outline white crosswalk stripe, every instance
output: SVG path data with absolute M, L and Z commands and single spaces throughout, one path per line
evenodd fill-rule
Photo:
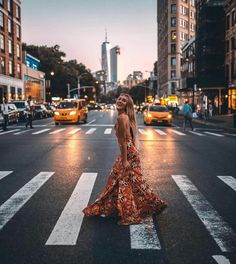
M 224 135 L 216 133 L 206 131 L 206 132 L 203 133 L 208 134 L 214 136 L 220 137 L 224 137 Z
M 23 130 L 18 132 L 17 132 L 12 135 L 19 135 L 29 132 L 31 130 Z
M 230 261 L 225 256 L 221 255 L 216 255 L 212 256 L 215 261 L 219 264 L 230 264 Z
M 105 128 L 104 134 L 111 134 L 112 130 L 112 128 L 107 128 L 106 130 Z
M 3 135 L 15 132 L 19 131 L 21 129 L 16 129 L 12 130 L 6 131 L 0 133 L 0 135 Z
M 80 231 L 81 226 L 84 216 L 82 209 L 86 207 L 88 203 L 95 181 L 97 177 L 97 173 L 83 173 L 80 178 L 70 198 L 65 207 L 54 228 L 51 234 L 46 243 L 46 245 L 75 245 Z
M 236 191 L 236 179 L 234 177 L 230 176 L 217 176 L 217 177 L 230 187 L 235 191 Z
M 146 135 L 146 131 L 143 129 L 138 129 L 138 130 L 142 135 Z
M 0 171 L 0 180 L 12 173 L 14 171 Z
M 74 134 L 75 134 L 81 130 L 81 128 L 76 128 L 78 129 L 74 129 L 67 134 L 73 135 Z
M 33 133 L 31 134 L 36 135 L 49 131 L 51 129 L 44 129 Z
M 63 129 L 59 129 L 49 133 L 49 134 L 53 135 L 51 134 L 57 134 L 65 130 L 65 128 L 61 128 Z
M 207 136 L 203 134 L 195 131 L 190 131 L 188 132 L 198 136 Z
M 224 220 L 205 198 L 192 183 L 185 175 L 172 175 L 173 179 L 179 188 L 183 193 L 190 204 L 199 218 L 205 226 L 208 231 L 212 237 L 218 245 L 222 252 L 231 252 L 235 250 L 235 246 L 228 243 L 230 240 L 236 241 L 236 235 L 234 231 Z
M 186 134 L 176 130 L 171 130 L 172 132 L 176 134 L 181 136 L 185 136 Z
M 96 130 L 96 128 L 91 128 L 84 134 L 93 134 Z
M 4 203 L 0 206 L 0 230 L 2 229 L 9 220 L 13 218 L 13 217 L 26 203 L 40 188 L 54 173 L 55 172 L 41 172 L 37 175 L 30 181 L 26 184 L 18 191 L 13 195 Z
M 155 133 L 156 132 L 160 135 L 168 135 L 166 133 L 159 129 L 155 129 Z

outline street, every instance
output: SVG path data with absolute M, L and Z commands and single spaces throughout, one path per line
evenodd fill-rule
M 114 129 L 114 125 L 117 115 L 113 110 L 105 112 L 90 111 L 87 124 L 55 126 L 52 118 L 33 121 L 34 129 L 26 129 L 24 124 L 8 126 L 8 131 L 0 133 L 0 264 L 67 264 L 84 263 L 88 264 L 111 263 L 185 264 L 236 263 L 236 193 L 235 172 L 236 136 L 222 130 L 209 128 L 197 123 L 194 131 L 182 130 L 182 119 L 176 119 L 171 127 L 161 126 L 144 126 L 141 114 L 137 114 L 142 165 L 144 175 L 150 185 L 169 206 L 162 214 L 148 220 L 143 225 L 127 226 L 118 226 L 116 218 L 85 218 L 81 211 L 89 202 L 93 202 L 104 187 L 113 163 L 119 152 Z

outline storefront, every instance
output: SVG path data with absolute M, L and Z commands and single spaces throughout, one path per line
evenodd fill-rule
M 230 88 L 229 86 L 228 93 L 228 108 L 230 113 L 235 113 L 236 111 L 236 84 L 233 85 L 232 84 Z

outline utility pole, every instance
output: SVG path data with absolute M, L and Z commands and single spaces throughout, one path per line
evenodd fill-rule
M 68 91 L 67 97 L 69 100 L 70 96 L 70 83 L 67 83 L 67 87 Z

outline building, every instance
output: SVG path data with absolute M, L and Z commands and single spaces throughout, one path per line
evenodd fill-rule
M 24 76 L 24 78 L 25 98 L 28 98 L 30 95 L 34 101 L 37 102 L 45 102 L 46 98 L 45 97 L 45 73 L 39 70 L 40 65 L 40 61 L 36 58 L 25 52 L 24 51 L 23 56 L 24 64 L 22 64 L 22 69 Z
M 180 94 L 178 90 L 181 89 L 181 62 L 182 52 L 181 50 L 186 41 L 195 36 L 195 24 L 196 26 L 195 17 L 196 9 L 194 0 L 158 0 L 157 3 L 158 48 L 158 60 L 157 64 L 158 76 L 158 95 L 168 99 L 168 95 L 173 101 L 173 96 L 176 102 Z
M 110 62 L 111 78 L 111 82 L 116 83 L 120 82 L 121 81 L 121 77 L 120 75 L 121 71 L 120 66 L 121 68 L 120 59 L 120 47 L 118 46 L 114 46 L 110 51 Z
M 107 35 L 106 33 L 105 42 L 103 42 L 101 47 L 102 57 L 102 63 L 101 61 L 102 70 L 105 71 L 106 75 L 105 77 L 105 81 L 109 82 L 111 81 L 110 66 L 110 42 L 107 41 Z
M 195 55 L 196 67 L 197 87 L 202 90 L 207 98 L 208 103 L 212 103 L 215 114 L 225 114 L 228 112 L 227 101 L 227 91 L 225 81 L 225 71 L 224 67 L 225 55 L 225 23 L 224 0 L 198 0 L 196 4 L 197 21 L 196 34 L 196 46 Z
M 232 0 L 226 0 L 225 3 L 224 10 L 225 8 L 226 20 L 226 31 L 225 40 L 226 46 L 225 63 L 225 67 L 226 79 L 228 91 L 228 110 L 231 112 L 236 112 L 236 1 Z
M 124 86 L 128 87 L 130 89 L 134 86 L 135 86 L 143 82 L 143 73 L 140 71 L 134 71 L 133 74 L 129 74 L 124 82 Z
M 2 102 L 3 98 L 7 98 L 10 100 L 24 99 L 24 87 L 22 77 L 22 55 L 21 32 L 21 0 L 0 0 L 0 66 L 0 102 Z

